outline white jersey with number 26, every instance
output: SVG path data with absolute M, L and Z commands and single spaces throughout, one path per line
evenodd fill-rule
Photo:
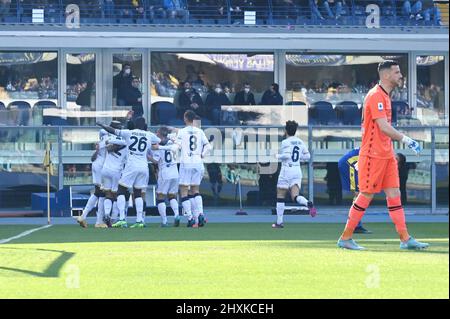
M 160 143 L 161 140 L 154 134 L 150 132 L 137 129 L 132 130 L 115 130 L 115 135 L 122 137 L 126 141 L 128 149 L 128 153 L 127 166 L 139 167 L 143 168 L 148 166 L 147 155 L 149 149 L 151 149 L 151 145 Z

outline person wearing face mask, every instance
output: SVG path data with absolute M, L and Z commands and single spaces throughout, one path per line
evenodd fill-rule
M 180 94 L 179 99 L 179 111 L 182 116 L 186 111 L 191 110 L 195 112 L 195 114 L 201 117 L 205 117 L 205 112 L 202 98 L 196 90 L 192 87 L 190 82 L 184 82 L 183 90 Z
M 131 86 L 127 91 L 126 95 L 124 96 L 126 105 L 128 105 L 132 107 L 133 114 L 133 118 L 142 117 L 144 112 L 143 111 L 142 97 L 142 93 L 140 89 L 140 85 L 141 83 L 139 79 L 139 78 L 133 76 L 131 84 Z
M 249 83 L 244 83 L 244 87 L 241 91 L 236 94 L 234 101 L 234 105 L 256 105 L 254 97 L 254 95 L 251 91 L 251 88 Z
M 231 102 L 223 91 L 221 84 L 216 84 L 213 91 L 209 93 L 205 102 L 207 110 L 206 110 L 208 117 L 212 122 L 212 124 L 219 125 L 220 120 L 221 108 L 222 105 L 231 105 Z
M 270 88 L 264 92 L 260 105 L 283 105 L 283 98 L 279 92 L 279 85 L 275 83 L 273 83 Z
M 127 96 L 127 92 L 131 90 L 132 86 L 132 81 L 133 77 L 130 64 L 124 64 L 120 73 L 113 77 L 113 90 L 116 90 L 117 94 L 116 96 L 117 100 L 117 106 L 124 106 L 128 104 L 126 104 Z

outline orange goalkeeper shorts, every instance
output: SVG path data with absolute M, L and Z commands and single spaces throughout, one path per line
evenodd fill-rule
M 388 159 L 382 159 L 364 156 L 359 156 L 358 165 L 359 191 L 372 194 L 378 193 L 382 190 L 388 188 L 399 188 L 399 177 L 397 161 L 395 157 Z

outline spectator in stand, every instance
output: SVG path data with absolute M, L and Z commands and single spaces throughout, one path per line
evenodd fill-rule
M 403 7 L 402 9 L 403 15 L 408 17 L 411 19 L 422 20 L 423 16 L 421 15 L 422 9 L 422 1 L 418 0 L 412 5 L 410 0 L 405 0 L 403 3 Z
M 134 9 L 130 0 L 117 0 L 116 3 L 120 13 L 120 18 L 127 19 L 131 19 L 133 18 L 134 10 L 133 12 Z
M 324 20 L 325 20 L 320 11 L 319 8 L 322 4 L 322 1 L 324 0 L 309 0 L 310 2 L 310 4 L 312 15 L 315 19 Z
M 115 8 L 114 0 L 104 0 L 103 6 L 104 10 L 103 8 L 105 18 L 109 19 L 113 19 L 115 16 L 114 10 Z
M 244 83 L 244 87 L 241 91 L 236 94 L 234 101 L 234 105 L 256 105 L 254 97 L 254 95 L 251 91 L 251 87 L 249 83 L 245 82 L 247 83 Z
M 3 18 L 9 16 L 9 13 L 11 4 L 11 0 L 0 0 L 0 20 L 1 22 Z
M 206 99 L 205 106 L 206 104 L 206 111 L 207 117 L 211 120 L 213 125 L 219 125 L 220 122 L 221 108 L 222 105 L 232 105 L 228 98 L 223 91 L 222 84 L 216 84 L 213 91 L 209 93 Z
M 147 5 L 148 11 L 148 16 L 152 22 L 155 18 L 156 17 L 162 18 L 166 18 L 166 14 L 165 10 L 163 6 L 163 0 L 148 0 L 148 7 Z
M 93 82 L 88 82 L 84 81 L 81 85 L 81 91 L 78 96 L 76 100 L 76 104 L 80 106 L 80 110 L 83 111 L 90 111 L 92 106 L 92 98 L 94 94 L 94 86 Z M 80 121 L 80 125 L 94 125 L 95 123 L 95 118 L 91 118 L 81 115 Z
M 126 93 L 130 90 L 133 77 L 131 69 L 131 65 L 127 63 L 125 63 L 122 68 L 122 69 L 113 79 L 113 89 L 117 90 L 117 106 L 125 106 L 126 104 Z
M 135 20 L 135 24 L 137 22 L 136 19 L 143 19 L 144 17 L 145 10 L 144 9 L 144 1 L 142 0 L 131 0 L 131 2 L 133 9 L 133 15 Z
M 228 14 L 227 9 L 227 5 L 226 0 L 210 0 L 209 2 L 210 8 L 215 8 L 215 12 L 211 11 L 211 15 L 215 18 L 219 19 L 226 18 Z
M 283 105 L 283 98 L 279 92 L 279 85 L 275 83 L 273 83 L 269 89 L 265 91 L 262 97 L 261 103 L 259 104 L 264 105 Z
M 206 116 L 202 99 L 196 90 L 192 88 L 190 82 L 184 82 L 184 90 L 180 93 L 179 100 L 179 115 L 183 115 L 187 110 L 191 110 L 195 112 L 199 116 L 203 118 Z
M 132 81 L 132 85 L 131 86 L 125 95 L 125 101 L 126 105 L 128 105 L 132 107 L 133 115 L 133 119 L 138 117 L 142 117 L 144 113 L 143 109 L 142 98 L 142 93 L 140 89 L 140 85 L 141 83 L 139 79 L 139 78 L 133 76 Z
M 341 17 L 343 10 L 343 1 L 341 0 L 324 0 L 322 5 L 327 15 L 330 19 L 338 19 Z M 334 11 L 335 13 L 332 12 Z
M 435 4 L 433 0 L 422 0 L 423 4 L 422 11 L 422 13 L 426 22 L 430 22 L 431 21 L 431 17 L 433 17 L 433 23 L 436 25 L 442 25 L 441 18 L 441 14 L 439 9 Z
M 187 20 L 188 16 L 188 13 L 186 4 L 185 0 L 164 0 L 163 5 L 164 8 L 167 12 L 167 16 L 173 19 L 178 17 Z

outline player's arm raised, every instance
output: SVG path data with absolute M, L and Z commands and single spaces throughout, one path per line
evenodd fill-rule
M 109 133 L 116 135 L 119 135 L 115 132 L 118 131 L 120 132 L 120 130 L 117 130 L 111 127 L 98 122 L 96 124 L 101 127 L 106 131 Z

